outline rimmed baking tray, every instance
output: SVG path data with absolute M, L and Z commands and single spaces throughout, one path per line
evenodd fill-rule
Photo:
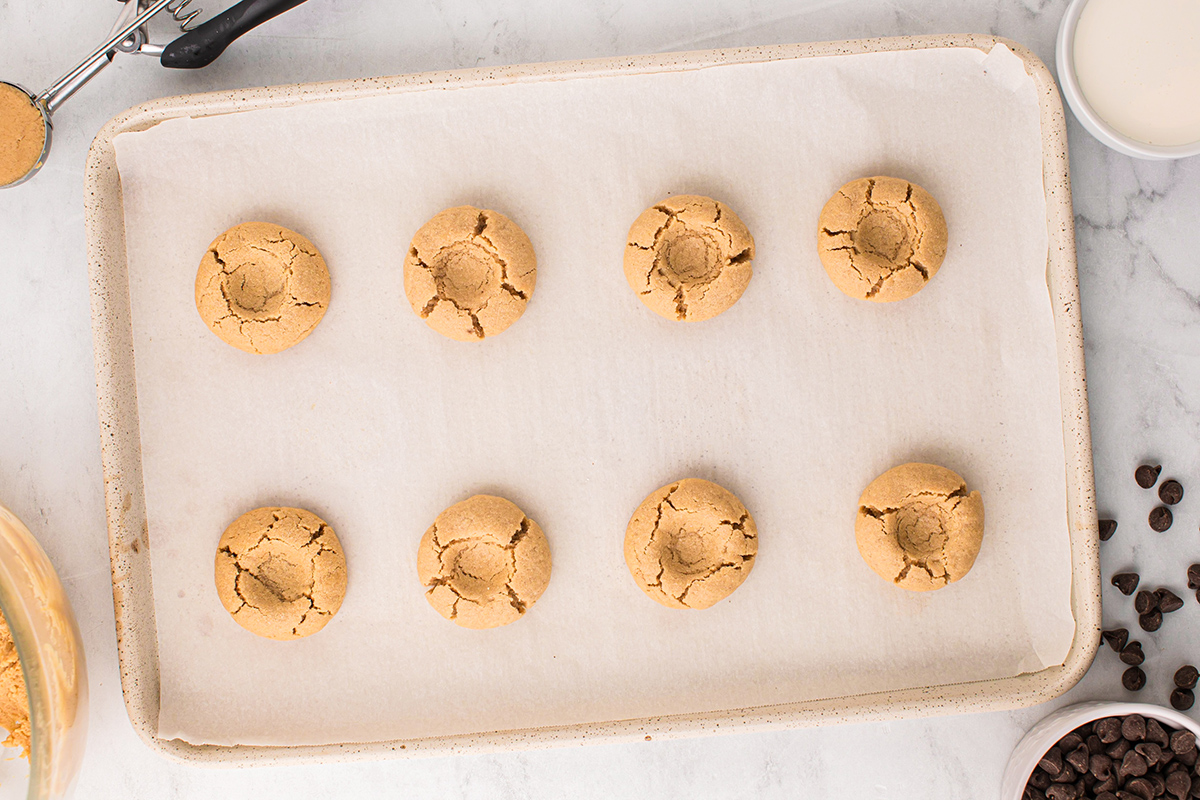
M 118 640 L 124 696 L 134 728 L 152 747 L 172 757 L 207 763 L 323 761 L 406 755 L 475 752 L 604 740 L 687 735 L 1021 707 L 1053 698 L 1074 684 L 1088 668 L 1097 646 L 1100 612 L 1095 507 L 1064 120 L 1056 86 L 1045 66 L 1021 46 L 989 36 L 913 37 L 702 52 L 465 71 L 228 92 L 160 100 L 125 112 L 107 125 L 96 138 L 87 165 L 85 197 L 100 419 Z M 396 94 L 419 88 L 474 86 L 536 80 L 695 70 L 720 65 L 929 48 L 972 48 L 986 52 L 1001 42 L 1021 59 L 1039 94 L 1048 240 L 1047 278 L 1057 345 L 1072 578 L 1070 601 L 1076 631 L 1064 663 L 1013 677 L 715 711 L 377 742 L 295 746 L 197 745 L 158 736 L 159 695 L 158 642 L 150 568 L 150 532 L 146 514 L 122 196 L 113 141 L 119 133 L 144 130 L 173 118 L 206 116 L 305 103 Z

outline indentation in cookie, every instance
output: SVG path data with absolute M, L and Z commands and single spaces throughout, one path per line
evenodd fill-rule
M 821 262 L 839 290 L 853 297 L 881 302 L 887 302 L 907 298 L 921 289 L 939 269 L 946 253 L 947 235 L 945 220 L 937 203 L 924 189 L 910 182 L 883 175 L 854 181 L 840 188 L 824 207 L 819 222 L 818 245 Z
M 309 335 L 323 317 L 330 297 L 330 279 L 324 260 L 312 243 L 298 233 L 269 223 L 249 222 L 230 228 L 213 242 L 201 262 L 196 281 L 196 303 L 201 316 L 209 327 L 226 342 L 247 352 L 258 354 L 276 353 L 299 342 Z
M 499 212 L 464 206 L 445 210 L 426 223 L 413 238 L 405 264 L 405 291 L 413 310 L 439 333 L 461 341 L 479 340 L 500 333 L 522 315 L 536 283 L 536 260 L 531 243 L 518 226 Z
M 281 507 L 256 509 L 241 516 L 224 532 L 218 547 L 215 570 L 218 593 L 225 608 L 241 626 L 263 637 L 284 640 L 304 637 L 320 630 L 339 609 L 344 597 L 346 582 L 345 562 L 340 543 L 327 523 L 307 510 Z
M 962 578 L 973 565 L 981 545 L 983 530 L 983 507 L 979 492 L 969 492 L 961 476 L 937 465 L 905 464 L 888 471 L 871 483 L 863 493 L 855 526 L 857 543 L 864 560 L 879 575 L 906 589 L 921 591 L 940 588 Z
M 752 275 L 753 239 L 743 223 L 731 209 L 712 198 L 678 194 L 642 212 L 630 229 L 624 264 L 627 281 L 645 304 L 661 316 L 678 321 L 697 321 L 713 317 L 732 306 L 742 295 Z
M 447 619 L 467 628 L 489 628 L 508 624 L 523 616 L 545 590 L 550 576 L 550 554 L 548 542 L 540 527 L 511 502 L 495 496 L 476 495 L 443 511 L 422 538 L 418 553 L 418 574 L 430 605 Z
M 685 479 L 659 489 L 646 498 L 634 514 L 627 528 L 625 550 L 627 565 L 638 584 L 651 598 L 668 607 L 701 609 L 709 607 L 730 594 L 744 581 L 753 566 L 757 551 L 757 530 L 751 515 L 734 495 L 716 484 L 698 479 Z

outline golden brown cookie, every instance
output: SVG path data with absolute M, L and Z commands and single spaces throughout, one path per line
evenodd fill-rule
M 46 126 L 41 112 L 26 93 L 14 86 L 0 82 L 0 187 L 18 182 L 37 166 L 43 156 L 46 142 Z
M 324 520 L 302 508 L 264 507 L 243 514 L 226 529 L 219 542 L 215 563 L 215 578 L 218 594 L 224 607 L 243 628 L 263 637 L 279 640 L 302 638 L 321 630 L 340 608 L 346 591 L 347 577 L 345 558 L 338 537 Z
M 902 588 L 914 591 L 927 591 L 941 588 L 964 577 L 971 568 L 980 550 L 984 525 L 983 503 L 979 491 L 968 492 L 961 476 L 941 466 L 919 463 L 908 463 L 890 469 L 871 482 L 861 495 L 855 526 L 856 542 L 864 561 L 880 576 Z
M 698 321 L 714 317 L 732 306 L 742 295 L 751 279 L 754 244 L 751 234 L 735 213 L 725 204 L 707 197 L 691 195 L 676 195 L 668 198 L 646 210 L 635 220 L 629 232 L 624 261 L 624 270 L 628 283 L 646 306 L 669 320 Z
M 404 289 L 412 310 L 437 332 L 458 341 L 476 341 L 502 333 L 522 315 L 536 285 L 536 259 L 531 242 L 518 225 L 499 212 L 466 206 L 443 210 L 419 229 L 413 238 L 404 264 Z
M 550 548 L 542 529 L 517 506 L 504 498 L 487 495 L 475 495 L 442 511 L 420 541 L 417 560 L 418 576 L 426 591 L 427 600 L 442 616 L 466 628 L 482 629 L 506 625 L 520 618 L 541 596 L 549 582 L 551 570 Z
M 843 292 L 851 297 L 879 302 L 902 300 L 921 290 L 940 268 L 947 250 L 947 228 L 940 206 L 928 192 L 910 181 L 877 175 L 847 183 L 826 203 L 819 218 L 818 245 L 820 259 L 831 280 Z
M 330 277 L 325 262 L 313 244 L 302 235 L 278 225 L 262 222 L 248 222 L 234 226 L 215 239 L 201 261 L 195 282 L 195 299 L 200 316 L 212 331 L 225 342 L 251 354 L 272 354 L 293 346 L 308 336 L 324 316 L 330 297 Z
M 662 487 L 648 496 L 634 513 L 627 527 L 624 549 L 626 563 L 637 584 L 649 597 L 669 608 L 705 609 L 727 597 L 744 581 L 752 569 L 757 551 L 757 530 L 754 520 L 739 499 L 721 486 L 703 479 L 688 478 Z

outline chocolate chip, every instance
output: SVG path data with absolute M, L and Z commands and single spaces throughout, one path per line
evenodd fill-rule
M 1123 674 L 1122 679 L 1122 683 L 1125 689 L 1129 691 L 1139 691 L 1144 687 L 1146 680 L 1146 675 L 1138 666 L 1130 666 Z
M 1099 780 L 1104 780 L 1111 774 L 1112 766 L 1112 758 L 1102 753 L 1098 753 L 1090 756 L 1089 763 L 1089 773 Z
M 1159 464 L 1153 466 L 1144 464 L 1138 467 L 1135 471 L 1135 479 L 1137 483 L 1141 488 L 1146 489 L 1152 488 L 1157 481 L 1162 468 Z
M 1180 688 L 1193 689 L 1196 687 L 1200 673 L 1195 666 L 1189 664 L 1179 668 L 1174 675 L 1174 682 L 1176 686 Z
M 1078 796 L 1077 789 L 1072 785 L 1056 784 L 1049 787 L 1046 791 L 1046 796 L 1051 800 L 1077 800 Z
M 1175 505 L 1181 501 L 1184 493 L 1182 485 L 1176 480 L 1171 479 L 1164 482 L 1159 489 L 1158 494 L 1163 503 L 1170 505 Z
M 1098 522 L 1098 530 L 1099 540 L 1103 542 L 1107 541 L 1112 538 L 1117 528 L 1118 523 L 1114 520 L 1110 519 L 1100 519 Z
M 1179 800 L 1186 798 L 1190 791 L 1192 782 L 1190 776 L 1185 772 L 1175 772 L 1168 775 L 1166 779 L 1166 793 Z
M 1135 598 L 1134 605 L 1135 612 L 1140 615 L 1148 613 L 1157 608 L 1158 602 L 1158 596 L 1149 590 L 1143 590 L 1138 592 Z
M 1088 773 L 1090 766 L 1090 755 L 1086 746 L 1081 742 L 1076 748 L 1066 755 L 1066 760 L 1079 774 Z
M 1074 768 L 1068 764 L 1064 764 L 1061 772 L 1051 780 L 1053 783 L 1064 784 L 1070 784 L 1075 782 L 1079 777 Z
M 1121 733 L 1121 719 L 1113 716 L 1096 721 L 1094 728 L 1095 732 L 1103 744 L 1110 744 L 1117 741 L 1120 737 Z M 1136 641 L 1129 646 L 1137 644 Z
M 1132 714 L 1125 717 L 1122 721 L 1121 733 L 1124 738 L 1132 742 L 1140 742 L 1144 740 L 1147 730 L 1145 718 L 1138 714 Z
M 1120 653 L 1126 645 L 1128 641 L 1128 630 L 1124 628 L 1120 628 L 1107 631 L 1102 631 L 1102 639 L 1107 643 L 1114 652 Z
M 1052 778 L 1057 776 L 1062 772 L 1063 762 L 1061 750 L 1055 745 L 1046 753 L 1038 763 L 1038 767 L 1047 773 Z
M 1098 736 L 1093 733 L 1088 736 L 1085 743 L 1089 751 L 1089 754 L 1093 756 L 1103 753 L 1104 745 Z
M 1156 719 L 1148 719 L 1146 736 L 1145 740 L 1157 744 L 1162 748 L 1167 748 L 1169 744 L 1169 737 L 1162 725 Z
M 1051 777 L 1043 770 L 1039 767 L 1034 770 L 1027 783 L 1037 788 L 1043 790 L 1051 785 Z
M 1152 767 L 1158 764 L 1162 759 L 1163 752 L 1161 747 L 1157 743 L 1143 741 L 1133 748 L 1147 759 L 1148 764 Z
M 1154 796 L 1154 787 L 1150 780 L 1144 777 L 1138 777 L 1127 782 L 1124 788 L 1126 791 L 1134 794 L 1142 798 L 1142 800 L 1152 800 Z
M 1157 797 L 1163 795 L 1165 792 L 1165 780 L 1162 775 L 1157 772 L 1152 772 L 1145 777 L 1149 780 L 1153 787 L 1153 795 Z
M 1109 746 L 1105 751 L 1114 761 L 1118 761 L 1123 758 L 1125 754 L 1131 750 L 1133 745 L 1128 741 L 1124 739 L 1119 739 Z
M 1200 590 L 1200 564 L 1192 564 L 1187 569 L 1187 585 L 1189 589 Z
M 1155 591 L 1155 594 L 1158 599 L 1158 609 L 1164 613 L 1171 613 L 1183 607 L 1184 603 L 1176 594 L 1169 589 L 1165 588 L 1160 588 Z
M 1095 796 L 1096 800 L 1120 800 L 1117 795 L 1110 791 L 1105 791 L 1101 792 Z
M 1189 689 L 1177 688 L 1170 694 L 1170 702 L 1173 708 L 1180 711 L 1187 711 L 1193 707 L 1195 699 L 1193 691 Z
M 1182 753 L 1176 753 L 1176 756 L 1179 761 L 1190 768 L 1195 766 L 1197 760 L 1198 752 L 1194 746 L 1193 748 Z
M 1083 736 L 1077 731 L 1072 731 L 1061 738 L 1056 744 L 1064 754 L 1074 750 L 1083 743 Z
M 1104 780 L 1098 783 L 1093 787 L 1093 791 L 1097 793 L 1110 792 L 1116 791 L 1118 787 L 1118 781 L 1114 773 Z
M 1196 737 L 1191 731 L 1175 731 L 1170 738 L 1170 749 L 1177 755 L 1181 755 L 1194 750 L 1196 747 Z
M 1140 642 L 1135 640 L 1129 643 L 1122 651 L 1120 655 L 1120 660 L 1125 663 L 1132 666 L 1139 666 L 1144 662 L 1145 658 Z M 1118 722 L 1118 734 L 1120 729 L 1120 722 Z M 1102 741 L 1105 740 L 1101 735 Z
M 1141 754 L 1132 750 L 1126 753 L 1117 771 L 1118 777 L 1123 777 L 1130 776 L 1139 777 L 1145 775 L 1148 770 L 1148 764 L 1145 758 Z
M 1153 632 L 1158 630 L 1161 626 L 1163 618 L 1160 610 L 1156 609 L 1146 614 L 1139 615 L 1139 624 L 1142 629 L 1148 632 Z
M 1131 595 L 1136 588 L 1140 580 L 1139 573 L 1119 573 L 1114 575 L 1111 580 L 1112 585 L 1116 587 L 1123 594 L 1127 596 Z
M 1148 519 L 1151 529 L 1157 532 L 1164 532 L 1170 528 L 1173 520 L 1171 510 L 1165 506 L 1159 506 L 1151 510 Z

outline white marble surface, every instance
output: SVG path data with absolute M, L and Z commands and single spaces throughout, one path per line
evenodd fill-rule
M 84 631 L 91 691 L 90 744 L 77 789 L 79 798 L 506 797 L 742 797 L 993 798 L 1009 751 L 1026 728 L 1054 707 L 1084 699 L 1122 699 L 1119 661 L 1106 649 L 1081 683 L 1055 703 L 1015 712 L 629 745 L 604 745 L 503 755 L 288 768 L 209 770 L 169 763 L 144 746 L 132 731 L 122 704 L 116 657 L 95 405 L 82 214 L 82 172 L 89 140 L 107 119 L 127 106 L 167 94 L 267 84 L 715 46 L 761 44 L 915 33 L 986 32 L 1014 38 L 1053 64 L 1053 37 L 1066 0 L 644 0 L 405 0 L 313 0 L 243 40 L 206 71 L 171 74 L 149 59 L 122 57 L 58 113 L 53 158 L 35 182 L 0 196 L 0 500 L 26 521 L 59 569 Z M 1071 121 L 1071 152 L 1097 481 L 1101 509 L 1122 521 L 1116 536 L 1102 551 L 1104 572 L 1135 565 L 1151 585 L 1183 589 L 1183 567 L 1200 559 L 1200 257 L 1200 158 L 1170 163 L 1140 163 L 1104 150 Z M 116 2 L 66 0 L 0 0 L 0 76 L 40 90 L 100 41 L 116 14 Z M 1143 634 L 1150 684 L 1137 699 L 1164 703 L 1171 672 L 1183 662 L 1200 660 L 1200 607 L 1191 596 L 1157 634 Z M 1132 470 L 1143 457 L 1158 459 L 1189 488 L 1170 533 L 1156 536 L 1143 523 L 1153 498 L 1132 484 Z M 1128 601 L 1106 585 L 1106 624 L 1134 622 Z

